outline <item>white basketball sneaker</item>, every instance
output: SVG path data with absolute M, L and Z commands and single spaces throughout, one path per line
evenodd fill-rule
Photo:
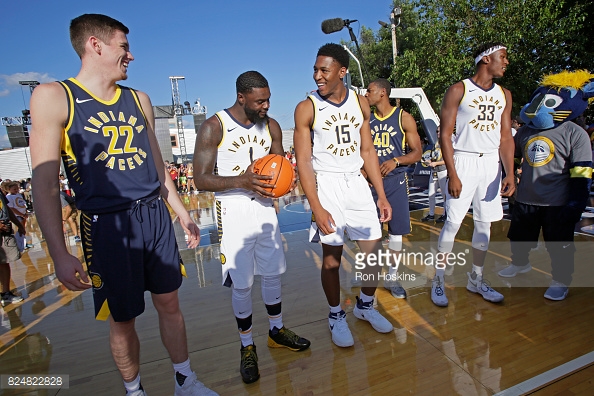
M 472 273 L 467 273 L 468 277 L 467 288 L 470 292 L 481 294 L 484 299 L 488 301 L 496 303 L 504 300 L 504 296 L 500 293 L 491 288 L 489 283 L 480 276 L 473 271 Z
M 354 340 L 351 333 L 346 320 L 346 314 L 343 310 L 338 313 L 329 313 L 329 328 L 331 332 L 332 336 L 332 340 L 337 346 L 342 347 L 349 347 L 354 345 Z
M 393 325 L 376 310 L 373 306 L 373 300 L 364 304 L 357 295 L 356 299 L 357 303 L 352 313 L 359 319 L 364 320 L 369 322 L 375 330 L 381 333 L 387 333 L 393 331 Z
M 434 304 L 441 307 L 445 307 L 448 306 L 448 299 L 445 292 L 445 284 L 444 278 L 440 277 L 436 275 L 432 280 L 431 295 L 431 299 Z

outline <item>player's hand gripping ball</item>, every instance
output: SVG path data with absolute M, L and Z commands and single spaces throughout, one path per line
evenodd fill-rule
M 253 172 L 260 175 L 272 176 L 272 180 L 263 180 L 261 181 L 272 186 L 264 189 L 273 193 L 276 198 L 280 197 L 286 194 L 290 191 L 295 175 L 295 173 L 290 161 L 283 156 L 278 154 L 269 154 L 259 159 L 254 163 Z

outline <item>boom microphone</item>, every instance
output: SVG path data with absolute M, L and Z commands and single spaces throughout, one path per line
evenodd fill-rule
M 329 19 L 323 21 L 321 25 L 321 29 L 325 34 L 329 34 L 340 31 L 346 26 L 353 22 L 357 22 L 357 20 L 344 20 L 341 18 L 335 18 Z

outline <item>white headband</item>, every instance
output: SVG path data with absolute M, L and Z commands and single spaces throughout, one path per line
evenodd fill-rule
M 501 45 L 497 45 L 497 46 L 492 47 L 484 51 L 475 58 L 475 65 L 479 63 L 482 59 L 484 56 L 488 56 L 497 51 L 503 49 L 507 49 L 507 47 Z

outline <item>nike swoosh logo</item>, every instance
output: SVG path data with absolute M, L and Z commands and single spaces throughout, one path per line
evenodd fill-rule
M 319 111 L 321 111 L 328 107 L 329 106 L 324 106 L 326 107 L 318 108 Z
M 280 296 L 279 296 L 275 298 L 277 299 L 276 300 L 280 299 Z
M 570 246 L 570 244 L 569 244 L 561 246 L 564 248 L 566 248 Z
M 94 100 L 94 99 L 91 98 L 91 99 L 80 100 L 79 98 L 76 98 L 76 103 L 80 104 L 83 103 Z
M 330 325 L 330 329 L 333 330 L 334 326 L 335 325 Z
M 241 312 L 240 310 L 239 314 L 244 314 L 246 311 Z
M 478 89 L 469 89 L 469 92 L 473 92 L 477 90 Z
M 237 128 L 238 127 L 234 127 L 232 128 L 228 128 L 227 131 L 230 132 Z
M 404 182 L 404 180 L 403 180 L 399 182 L 399 184 L 403 184 Z
M 370 119 L 370 124 L 376 121 L 376 119 L 372 119 L 371 121 Z

